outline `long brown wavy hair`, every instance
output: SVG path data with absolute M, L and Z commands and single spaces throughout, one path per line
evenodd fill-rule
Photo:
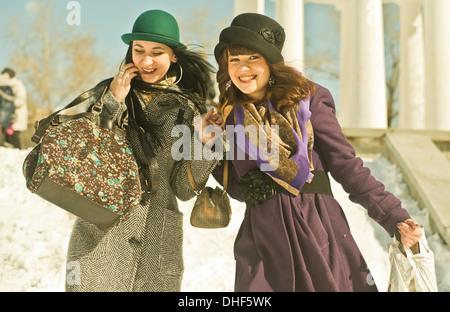
M 261 102 L 266 103 L 270 99 L 275 109 L 280 112 L 282 109 L 292 107 L 309 96 L 313 96 L 315 92 L 315 84 L 303 76 L 294 68 L 287 65 L 283 62 L 275 64 L 268 63 L 271 74 L 275 82 L 272 86 L 268 87 L 265 96 Z M 252 102 L 249 97 L 244 94 L 233 84 L 227 89 L 227 84 L 231 79 L 228 72 L 228 59 L 230 55 L 248 55 L 257 53 L 256 51 L 240 45 L 229 45 L 224 51 L 218 61 L 219 68 L 217 74 L 217 80 L 220 94 L 217 108 L 220 114 L 226 115 L 225 111 L 229 111 L 229 108 L 225 109 L 227 107 L 234 108 L 238 100 L 243 104 Z

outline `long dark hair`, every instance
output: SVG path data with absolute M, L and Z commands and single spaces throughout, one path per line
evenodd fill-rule
M 177 84 L 178 88 L 165 88 L 164 92 L 180 93 L 185 97 L 192 101 L 202 115 L 207 112 L 206 103 L 213 100 L 215 94 L 213 78 L 214 68 L 201 53 L 190 50 L 185 47 L 172 48 L 179 64 L 183 69 L 182 79 Z M 161 141 L 157 134 L 158 129 L 154 129 L 151 122 L 146 118 L 141 105 L 138 105 L 140 102 L 135 93 L 131 89 L 125 99 L 125 103 L 128 111 L 129 127 L 129 131 L 133 130 L 140 134 L 141 143 L 147 148 L 146 154 L 154 155 L 155 147 L 161 147 Z M 162 90 L 153 84 L 146 83 L 137 76 L 131 82 L 131 88 L 139 90 Z M 125 64 L 132 63 L 132 42 L 130 44 L 124 60 Z M 170 76 L 175 73 L 179 78 L 179 66 L 172 64 L 168 71 Z M 111 83 L 113 78 L 107 78 L 97 85 L 108 87 Z M 149 136 L 150 144 L 146 144 L 144 138 L 141 134 L 142 128 Z
M 169 75 L 175 75 L 178 77 L 181 75 L 180 70 L 180 65 L 182 68 L 182 78 L 177 84 L 181 92 L 192 101 L 202 114 L 207 112 L 206 105 L 210 103 L 215 96 L 213 74 L 215 71 L 214 67 L 206 60 L 206 55 L 199 51 L 191 50 L 185 46 L 173 48 L 171 47 L 177 59 L 177 63 L 173 63 L 168 70 Z M 132 43 L 131 41 L 124 61 L 127 64 L 133 62 L 132 55 Z M 132 82 L 132 88 L 134 83 L 139 82 L 139 85 L 144 85 L 148 90 L 152 88 L 151 84 L 147 84 L 141 80 L 135 78 Z M 168 88 L 167 92 L 173 92 L 173 89 Z
M 191 100 L 201 113 L 206 113 L 206 103 L 214 98 L 215 94 L 214 88 L 213 77 L 214 68 L 206 60 L 200 53 L 190 51 L 184 47 L 173 49 L 179 63 L 183 69 L 183 74 L 182 78 L 177 85 L 180 88 L 166 88 L 164 92 L 177 92 Z M 157 135 L 158 131 L 146 117 L 144 113 L 136 94 L 131 90 L 125 98 L 125 102 L 128 112 L 128 122 L 127 133 L 129 138 L 134 142 L 137 135 L 140 145 L 133 145 L 133 153 L 139 165 L 142 169 L 141 172 L 147 180 L 152 180 L 150 172 L 150 159 L 155 158 L 155 149 L 162 146 L 160 137 Z M 151 90 L 151 89 L 162 90 L 154 85 L 145 83 L 142 79 L 135 78 L 131 81 L 131 89 Z M 131 43 L 125 58 L 126 65 L 132 62 L 132 45 Z M 99 83 L 98 86 L 109 87 L 114 78 L 109 78 Z M 170 67 L 169 72 L 176 70 Z M 177 73 L 178 78 L 180 73 Z

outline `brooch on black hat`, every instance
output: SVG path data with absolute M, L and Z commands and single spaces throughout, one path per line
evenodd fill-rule
M 265 40 L 274 45 L 278 46 L 284 42 L 285 38 L 285 33 L 283 28 L 279 29 L 273 31 L 267 28 L 262 28 L 259 32 Z

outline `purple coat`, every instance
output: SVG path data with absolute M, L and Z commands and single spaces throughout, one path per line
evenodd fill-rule
M 368 282 L 369 271 L 361 253 L 352 236 L 344 213 L 338 202 L 332 196 L 320 194 L 301 194 L 295 197 L 286 193 L 280 193 L 262 205 L 247 207 L 244 219 L 235 241 L 234 251 L 236 262 L 235 291 L 377 291 L 376 286 Z M 311 120 L 314 131 L 313 163 L 315 170 L 323 170 L 330 173 L 335 180 L 341 184 L 352 200 L 367 209 L 369 216 L 377 222 L 392 236 L 398 222 L 409 218 L 408 212 L 401 207 L 401 202 L 393 195 L 385 190 L 384 185 L 373 177 L 369 169 L 363 166 L 363 161 L 355 155 L 355 151 L 344 135 L 336 118 L 334 101 L 329 91 L 316 84 L 316 93 L 310 103 Z M 232 160 L 229 173 L 228 193 L 234 199 L 244 201 L 243 191 L 238 182 L 240 177 L 257 166 L 254 160 Z M 221 184 L 223 167 L 218 166 L 213 173 L 215 179 Z M 234 110 L 227 119 L 227 125 L 234 122 Z

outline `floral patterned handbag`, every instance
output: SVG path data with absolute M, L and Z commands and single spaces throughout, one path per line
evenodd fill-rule
M 75 115 L 59 115 L 61 111 L 79 104 L 102 89 L 98 86 L 81 95 L 70 104 L 38 123 L 36 132 L 32 140 L 38 144 L 27 156 L 23 165 L 23 173 L 26 179 L 27 188 L 33 193 L 79 217 L 96 225 L 100 230 L 106 230 L 124 220 L 138 207 L 141 197 L 141 187 L 138 166 L 134 158 L 132 150 L 128 144 L 124 130 L 119 128 L 110 120 L 100 117 L 102 106 L 103 97 L 108 88 L 103 86 L 103 92 L 99 101 L 95 103 L 90 111 Z

